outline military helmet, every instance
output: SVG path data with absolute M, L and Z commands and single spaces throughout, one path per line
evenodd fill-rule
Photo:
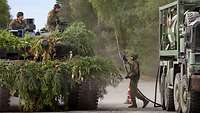
M 24 16 L 24 13 L 22 12 L 18 12 L 17 15 L 17 17 Z
M 58 9 L 62 7 L 58 4 L 55 4 L 54 7 L 54 9 L 57 9 L 58 7 Z

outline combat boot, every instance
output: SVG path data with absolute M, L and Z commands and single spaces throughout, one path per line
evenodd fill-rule
M 128 106 L 128 108 L 137 108 L 137 103 L 136 105 L 132 104 L 133 105 Z
M 128 106 L 128 108 L 137 108 L 136 100 L 132 99 L 132 105 Z

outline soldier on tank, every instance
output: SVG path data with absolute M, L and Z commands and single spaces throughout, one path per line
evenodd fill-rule
M 53 31 L 57 28 L 60 22 L 59 15 L 59 14 L 61 7 L 59 4 L 55 4 L 53 10 L 52 10 L 48 13 L 47 26 L 48 31 L 52 32 Z
M 24 21 L 24 16 L 23 12 L 18 12 L 17 14 L 17 18 L 11 21 L 9 25 L 9 29 L 16 30 L 21 30 L 25 29 L 26 25 Z
M 149 102 L 142 94 L 138 92 L 138 82 L 140 78 L 140 75 L 139 62 L 137 61 L 138 55 L 134 54 L 132 55 L 131 56 L 131 61 L 129 62 L 125 62 L 127 63 L 131 66 L 129 66 L 130 68 L 130 72 L 128 72 L 128 76 L 127 74 L 126 79 L 129 78 L 130 80 L 130 89 L 131 95 L 132 105 L 128 107 L 131 108 L 137 108 L 136 99 L 137 98 L 143 101 L 144 105 L 143 103 L 143 108 L 145 108 Z

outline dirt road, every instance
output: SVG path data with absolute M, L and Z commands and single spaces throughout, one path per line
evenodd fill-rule
M 106 95 L 105 96 L 103 100 L 100 100 L 99 105 L 99 109 L 97 109 L 104 112 L 107 111 L 114 111 L 117 113 L 176 113 L 174 112 L 168 112 L 164 111 L 160 108 L 154 108 L 152 103 L 149 103 L 145 109 L 142 109 L 143 102 L 137 99 L 138 107 L 137 109 L 132 109 L 128 108 L 127 109 L 128 105 L 123 103 L 125 102 L 127 95 L 127 90 L 129 82 L 129 80 L 124 80 L 119 86 L 115 88 L 111 87 L 109 87 L 107 88 L 108 94 Z M 143 78 L 143 80 L 140 80 L 139 83 L 139 88 L 144 94 L 144 95 L 153 100 L 154 100 L 154 92 L 155 80 L 147 78 Z M 158 102 L 159 104 L 160 102 L 159 96 L 160 96 L 159 94 L 157 98 Z

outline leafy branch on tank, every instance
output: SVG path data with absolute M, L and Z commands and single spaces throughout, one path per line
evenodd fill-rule
M 71 92 L 71 89 L 75 87 L 83 81 L 89 79 L 95 80 L 98 86 L 99 90 L 98 96 L 102 98 L 105 93 L 106 86 L 110 85 L 115 86 L 121 81 L 121 77 L 118 70 L 111 61 L 104 58 L 100 58 L 95 56 L 93 48 L 93 41 L 95 37 L 94 33 L 86 29 L 85 25 L 82 23 L 74 23 L 62 33 L 56 31 L 48 36 L 31 37 L 28 35 L 21 39 L 18 38 L 6 31 L 0 31 L 0 39 L 2 39 L 0 44 L 0 48 L 7 48 L 8 45 L 12 45 L 10 48 L 18 52 L 20 56 L 23 56 L 25 60 L 13 60 L 9 61 L 5 60 L 0 60 L 0 82 L 1 86 L 5 87 L 10 90 L 10 94 L 15 95 L 20 95 L 20 105 L 22 111 L 46 111 L 44 110 L 58 111 L 59 109 L 58 104 L 61 99 L 64 103 L 65 109 L 68 109 L 68 98 Z M 74 58 L 69 59 L 69 51 L 73 51 Z M 16 41 L 10 42 L 13 38 Z M 10 44 L 7 45 L 6 46 L 5 42 Z M 7 38 L 6 40 L 5 35 Z M 32 56 L 29 58 L 27 57 Z

